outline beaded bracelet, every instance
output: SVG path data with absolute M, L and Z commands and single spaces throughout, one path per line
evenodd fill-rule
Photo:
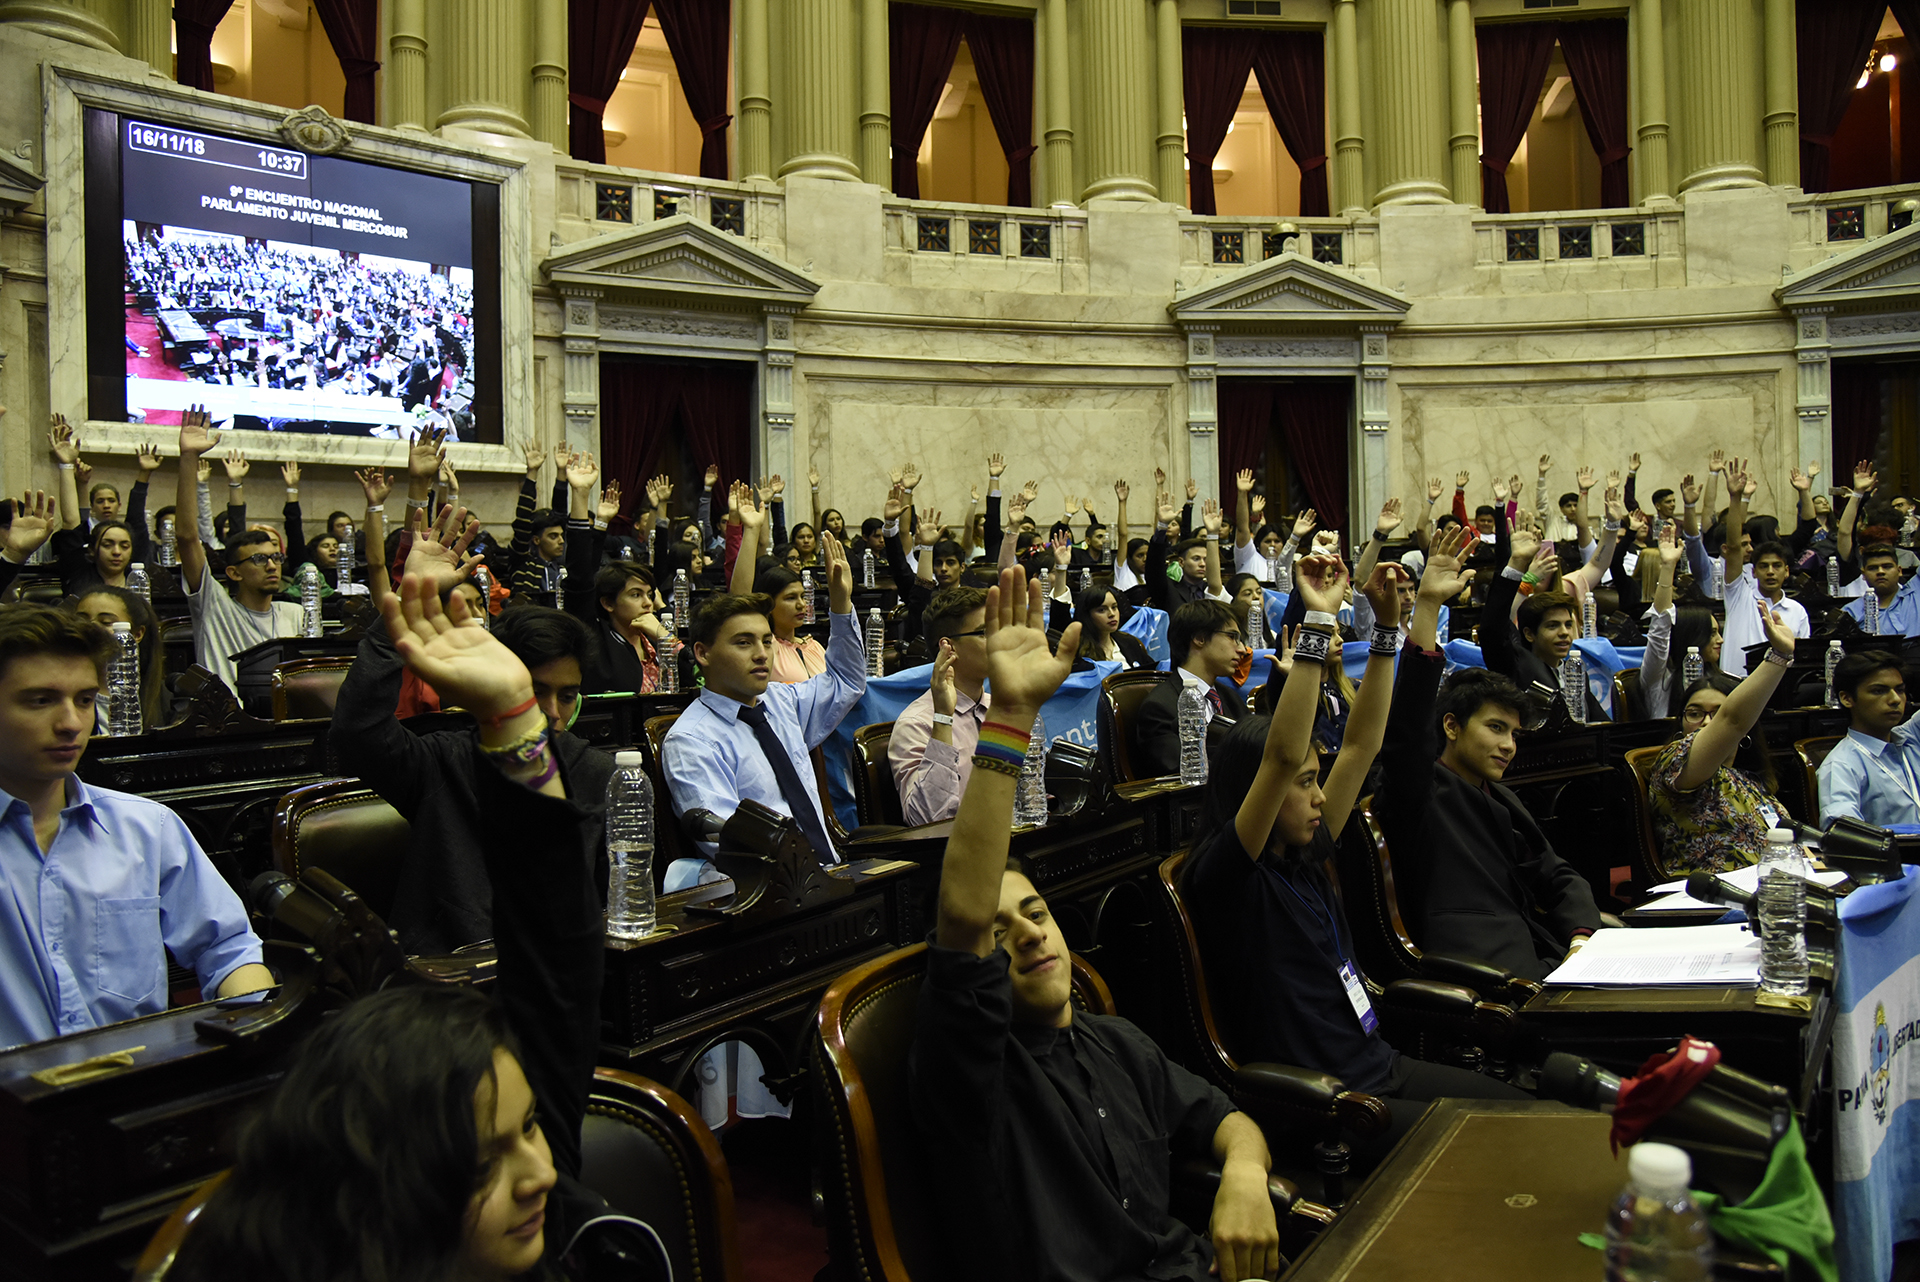
M 997 722 L 987 721 L 982 724 L 974 758 L 976 762 L 985 759 L 1008 765 L 1016 774 L 1024 765 L 1031 735 Z
M 490 758 L 517 762 L 524 764 L 534 759 L 548 741 L 548 730 L 544 724 L 508 743 L 495 746 L 480 745 L 480 751 Z
M 1294 655 L 1295 659 L 1323 663 L 1328 660 L 1331 650 L 1331 638 L 1330 634 L 1303 629 L 1297 639 Z
M 1391 657 L 1397 654 L 1400 646 L 1400 635 L 1397 628 L 1392 628 L 1376 625 L 1372 633 L 1369 650 L 1371 654 Z

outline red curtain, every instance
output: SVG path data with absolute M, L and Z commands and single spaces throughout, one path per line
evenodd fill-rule
M 215 30 L 231 6 L 233 0 L 177 0 L 172 9 L 176 46 L 176 82 L 186 86 L 212 91 L 214 84 L 210 45 Z
M 1294 32 L 1270 31 L 1256 45 L 1253 66 L 1266 106 L 1286 148 L 1300 170 L 1299 216 L 1322 217 L 1329 215 L 1325 113 L 1324 38 L 1318 31 Z
M 1257 469 L 1269 441 L 1273 417 L 1276 386 L 1272 381 L 1248 378 L 1219 378 L 1217 382 L 1217 423 L 1220 488 L 1222 495 L 1233 495 L 1235 474 L 1244 469 Z M 1280 510 L 1276 508 L 1273 514 L 1277 520 Z
M 606 162 L 603 122 L 607 101 L 618 86 L 620 74 L 629 62 L 649 8 L 649 0 L 568 0 L 569 44 L 569 154 L 576 159 L 600 165 Z
M 1194 214 L 1211 215 L 1218 213 L 1211 175 L 1213 161 L 1225 139 L 1252 70 L 1256 43 L 1246 32 L 1221 28 L 1186 26 L 1182 28 L 1182 61 L 1190 208 Z
M 628 521 L 644 491 L 645 479 L 653 473 L 661 447 L 678 415 L 680 396 L 679 372 L 683 367 L 632 359 L 602 358 L 600 365 L 600 428 L 602 485 L 618 482 L 623 497 L 620 519 Z
M 995 17 L 971 12 L 964 14 L 963 33 L 971 53 L 980 89 L 1009 168 L 1006 205 L 1018 207 L 1032 206 L 1030 159 L 1038 151 L 1033 141 L 1034 24 L 1031 19 Z
M 723 497 L 733 481 L 751 479 L 750 438 L 755 366 L 745 361 L 679 366 L 684 450 L 696 464 L 716 463 L 721 471 L 715 492 Z
M 1796 6 L 1800 140 L 1800 185 L 1805 192 L 1828 192 L 1832 141 L 1841 124 L 1887 7 L 1885 0 L 1799 0 Z M 1915 16 L 1920 7 L 1911 1 L 1893 6 L 1896 18 Z
M 1288 380 L 1274 385 L 1274 425 L 1280 429 L 1293 475 L 1298 476 L 1323 528 L 1346 530 L 1349 458 L 1351 382 L 1342 378 Z
M 967 15 L 959 10 L 904 3 L 891 3 L 888 7 L 889 36 L 892 181 L 894 194 L 909 199 L 920 199 L 917 164 L 920 146 L 946 85 Z
M 730 37 L 730 4 L 713 0 L 652 0 L 684 93 L 703 138 L 699 174 L 704 179 L 725 180 L 729 177 L 726 130 L 733 117 L 726 109 L 729 103 Z
M 1556 23 L 1521 23 L 1517 24 L 1481 24 L 1476 27 L 1480 81 L 1482 148 L 1482 204 L 1487 213 L 1511 213 L 1505 173 L 1525 134 L 1538 101 L 1555 40 Z
M 375 108 L 375 75 L 381 65 L 378 59 L 378 0 L 311 0 L 346 77 L 343 119 L 370 124 L 377 123 Z
M 1835 478 L 1849 478 L 1856 461 L 1874 458 L 1882 426 L 1883 379 L 1880 366 L 1868 361 L 1835 361 L 1830 364 L 1830 424 L 1832 447 L 1832 473 Z
M 1606 209 L 1631 205 L 1628 157 L 1631 153 L 1628 134 L 1628 25 L 1625 18 L 1559 23 L 1557 33 L 1586 130 L 1601 167 L 1600 205 Z

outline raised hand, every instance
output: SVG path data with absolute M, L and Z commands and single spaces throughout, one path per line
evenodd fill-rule
M 1543 453 L 1539 458 L 1537 465 L 1537 475 L 1544 477 L 1551 471 L 1551 456 L 1547 453 Z
M 1430 504 L 1437 501 L 1444 492 L 1444 485 L 1441 477 L 1435 476 L 1430 478 L 1427 487 Z
M 709 463 L 703 475 L 703 482 L 704 488 L 710 489 L 718 482 L 720 473 L 717 463 Z
M 570 488 L 576 490 L 588 490 L 595 484 L 599 475 L 599 469 L 593 453 L 585 451 L 570 455 L 565 470 L 565 475 Z
M 1163 490 L 1158 494 L 1157 509 L 1158 522 L 1163 525 L 1170 525 L 1178 517 L 1178 509 L 1174 505 L 1170 494 Z
M 1503 504 L 1506 500 L 1509 492 L 1507 481 L 1497 479 L 1493 482 L 1492 491 L 1497 504 Z
M 1590 491 L 1593 487 L 1596 477 L 1595 470 L 1590 466 L 1582 466 L 1576 470 L 1576 478 L 1578 489 L 1583 492 Z
M 47 541 L 53 532 L 58 503 L 44 491 L 26 491 L 15 503 L 13 521 L 4 534 L 4 542 L 0 544 L 8 560 L 20 565 Z
M 384 470 L 379 468 L 370 468 L 361 470 L 356 470 L 353 474 L 362 487 L 369 508 L 381 507 L 392 490 L 392 480 Z
M 1063 519 L 1069 521 L 1077 514 L 1079 507 L 1079 496 L 1067 493 L 1064 497 L 1064 514 Z
M 1610 485 L 1604 492 L 1603 502 L 1605 515 L 1609 519 L 1616 522 L 1621 522 L 1625 520 L 1626 510 L 1619 489 Z
M 1024 569 L 1016 565 L 1003 571 L 998 585 L 988 590 L 985 617 L 988 680 L 994 695 L 995 719 L 1018 717 L 1023 721 L 1032 719 L 1069 673 L 1078 650 L 1080 623 L 1070 623 L 1059 639 L 1057 651 L 1048 644 L 1045 606 L 1037 582 L 1029 584 Z
M 1628 473 L 1637 473 L 1641 467 L 1641 455 L 1637 451 L 1630 454 L 1628 462 Z
M 1463 469 L 1456 473 L 1455 482 L 1455 486 L 1456 490 L 1464 491 L 1467 487 L 1470 481 L 1470 472 Z
M 1250 493 L 1254 487 L 1254 475 L 1251 469 L 1242 469 L 1236 473 L 1235 479 L 1236 489 L 1242 493 Z
M 896 479 L 883 504 L 883 519 L 890 523 L 898 520 L 908 507 L 904 488 Z
M 1795 636 L 1792 626 L 1784 619 L 1783 614 L 1770 610 L 1765 600 L 1755 602 L 1767 639 L 1775 652 L 1789 659 L 1794 656 Z
M 916 548 L 923 546 L 930 547 L 938 542 L 941 529 L 941 513 L 935 510 L 917 513 L 917 524 L 914 536 Z
M 1683 504 L 1689 508 L 1697 505 L 1701 496 L 1702 488 L 1696 481 L 1694 475 L 1690 473 L 1683 476 L 1680 487 Z
M 466 553 L 480 529 L 479 522 L 468 519 L 467 508 L 444 504 L 429 527 L 425 524 L 424 513 L 416 510 L 414 535 L 403 572 L 409 578 L 417 577 L 432 584 L 436 594 L 467 578 L 472 566 L 479 559 Z
M 1339 556 L 1314 553 L 1296 560 L 1295 589 L 1301 596 L 1308 610 L 1336 613 L 1344 603 L 1348 574 L 1347 568 Z
M 981 496 L 977 485 L 970 485 L 970 507 L 977 507 L 980 501 Z
M 1662 528 L 1658 544 L 1658 553 L 1663 568 L 1675 567 L 1683 555 L 1683 549 L 1677 537 L 1675 522 L 1669 522 Z
M 1083 497 L 1081 503 L 1081 507 L 1084 513 L 1091 518 L 1095 514 L 1090 497 Z
M 1822 470 L 1822 464 L 1817 460 L 1813 460 L 1808 462 L 1805 469 L 1810 482 L 1819 476 Z
M 1293 529 L 1293 535 L 1296 540 L 1303 540 L 1313 533 L 1317 523 L 1317 516 L 1314 509 L 1308 508 L 1297 517 Z
M 1026 513 L 1030 504 L 1028 499 L 1022 492 L 1014 492 L 1006 499 L 1006 517 L 1008 525 L 1018 525 Z
M 242 451 L 236 448 L 228 450 L 222 461 L 229 482 L 243 480 L 250 472 L 250 464 Z
M 1643 544 L 1648 540 L 1650 525 L 1648 514 L 1637 510 L 1627 512 L 1627 522 L 1629 527 L 1635 535 L 1637 540 Z
M 728 516 L 737 521 L 741 513 L 744 500 L 752 494 L 752 488 L 741 481 L 735 481 L 729 485 L 727 500 L 728 504 Z
M 78 459 L 75 464 L 77 486 L 84 490 L 87 486 L 93 470 L 92 466 L 85 459 Z
M 830 531 L 823 529 L 819 532 L 819 541 L 827 571 L 829 592 L 829 608 L 831 613 L 846 614 L 851 610 L 852 578 L 849 563 L 842 544 Z
M 1056 567 L 1064 570 L 1070 566 L 1073 543 L 1069 535 L 1063 532 L 1054 536 L 1051 545 L 1052 556 Z
M 143 476 L 159 468 L 162 460 L 158 447 L 154 443 L 149 442 L 140 444 L 136 452 L 136 460 L 139 470 Z
M 1758 486 L 1757 474 L 1749 470 L 1744 473 L 1742 491 L 1743 496 L 1749 498 L 1757 492 Z
M 281 465 L 283 480 L 287 488 L 296 488 L 299 484 L 301 473 L 300 465 L 296 462 L 288 462 Z
M 457 495 L 460 487 L 459 480 L 457 473 L 451 460 L 443 457 L 441 463 L 439 474 L 439 482 L 450 495 Z
M 990 478 L 999 478 L 1003 473 L 1006 466 L 1004 455 L 996 452 L 989 455 L 987 461 Z
M 1812 477 L 1803 472 L 1799 467 L 1791 469 L 1790 476 L 1790 484 L 1793 489 L 1803 493 L 1811 489 Z
M 757 501 L 753 487 L 742 482 L 738 484 L 740 495 L 738 511 L 742 525 L 749 529 L 759 530 L 767 524 L 770 515 L 768 509 Z M 898 518 L 896 513 L 886 519 L 892 520 Z
M 1280 630 L 1278 650 L 1273 659 L 1274 668 L 1285 676 L 1290 676 L 1293 668 L 1301 625 L 1294 625 L 1290 627 L 1283 626 Z
M 810 466 L 808 472 L 808 476 L 810 487 L 814 489 L 818 488 L 820 481 L 820 474 L 818 469 Z
M 1223 517 L 1218 501 L 1210 498 L 1202 504 L 1202 515 L 1203 525 L 1208 535 L 1217 537 L 1221 532 L 1223 524 Z
M 775 474 L 768 479 L 767 483 L 769 494 L 776 499 L 783 495 L 786 487 L 786 483 L 780 474 Z
M 912 491 L 918 486 L 922 478 L 920 471 L 915 463 L 909 462 L 904 465 L 903 472 L 903 484 L 907 490 Z
M 75 466 L 79 459 L 79 441 L 72 427 L 62 415 L 54 413 L 49 438 L 50 449 L 57 463 Z
M 1524 568 L 1529 565 L 1541 545 L 1541 540 L 1531 529 L 1515 529 L 1510 536 L 1510 565 Z
M 429 427 L 419 432 L 409 446 L 406 469 L 409 477 L 431 484 L 440 473 L 444 461 L 446 448 L 442 434 Z M 532 442 L 526 444 L 527 477 L 535 477 L 546 456 L 544 450 Z
M 1250 509 L 1252 521 L 1256 528 L 1262 524 L 1267 505 L 1266 496 L 1257 494 L 1251 498 Z
M 536 479 L 539 472 L 546 459 L 546 452 L 537 441 L 530 439 L 523 443 L 526 476 Z M 418 449 L 426 438 L 430 436 L 431 432 L 422 432 L 414 443 L 414 448 Z M 413 471 L 412 457 L 410 453 L 409 464 L 409 475 L 432 475 L 432 473 L 417 473 Z
M 1714 474 L 1722 472 L 1725 468 L 1725 454 L 1723 450 L 1715 448 L 1708 453 L 1708 474 Z
M 610 522 L 621 513 L 621 488 L 617 480 L 611 480 L 605 486 L 596 508 L 596 515 L 602 524 Z
M 433 576 L 409 573 L 403 577 L 398 594 L 382 597 L 379 607 L 400 657 L 418 678 L 434 688 L 445 707 L 460 707 L 482 720 L 495 719 L 533 699 L 533 681 L 524 663 L 467 610 L 465 599 L 455 594 L 443 610 L 440 599 L 441 585 Z
M 1166 482 L 1166 475 L 1163 468 L 1157 467 L 1154 470 L 1154 476 L 1157 491 L 1164 490 Z
M 1854 465 L 1853 481 L 1855 490 L 1864 495 L 1872 492 L 1878 485 L 1877 474 L 1871 460 L 1861 460 Z
M 1407 577 L 1406 572 L 1400 565 L 1384 562 L 1376 564 L 1368 580 L 1359 587 L 1373 611 L 1378 627 L 1397 627 L 1401 621 L 1399 586 Z
M 1389 498 L 1383 505 L 1375 525 L 1375 538 L 1383 538 L 1391 534 L 1403 524 L 1402 503 L 1399 498 Z
M 1185 481 L 1186 497 L 1189 503 L 1195 500 L 1198 494 L 1198 483 L 1194 478 L 1190 477 Z
M 1022 486 L 1019 495 L 1024 501 L 1024 506 L 1031 507 L 1038 498 L 1039 490 L 1039 483 L 1034 480 L 1030 480 Z
M 1431 541 L 1424 570 L 1418 590 L 1419 599 L 1442 604 L 1459 596 L 1472 583 L 1475 571 L 1463 567 L 1463 555 L 1468 546 L 1476 541 L 1477 535 L 1470 527 L 1455 525 L 1435 533 Z
M 211 463 L 203 456 L 198 458 L 195 469 L 196 479 L 201 486 L 205 486 L 211 478 Z
M 1619 490 L 1622 486 L 1622 474 L 1616 469 L 1607 472 L 1607 483 L 1606 488 L 1609 490 Z
M 1121 480 L 1116 480 L 1113 487 L 1118 503 L 1125 503 L 1129 497 L 1130 489 L 1128 482 Z
M 957 701 L 957 692 L 953 666 L 955 655 L 951 640 L 943 637 L 938 646 L 930 679 L 930 691 L 934 712 L 944 715 L 952 715 Z
M 897 466 L 889 470 L 889 474 L 890 480 L 893 486 L 898 487 L 903 486 L 905 470 L 904 466 Z

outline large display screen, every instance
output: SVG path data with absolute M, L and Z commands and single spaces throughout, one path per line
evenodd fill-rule
M 452 425 L 460 440 L 481 440 L 474 412 L 481 363 L 497 349 L 477 341 L 475 211 L 472 183 L 119 117 L 118 153 L 126 419 L 156 424 L 176 424 L 187 405 L 202 403 L 230 428 L 389 437 L 406 435 L 422 425 Z

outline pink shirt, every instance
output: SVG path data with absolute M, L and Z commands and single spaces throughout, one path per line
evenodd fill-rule
M 978 702 L 958 691 L 951 729 L 952 745 L 932 739 L 933 696 L 929 690 L 904 709 L 894 723 L 888 755 L 905 822 L 912 827 L 954 818 L 971 770 L 971 762 L 990 703 L 990 695 L 985 693 Z
M 825 648 L 815 639 L 807 637 L 790 642 L 775 636 L 770 665 L 770 680 L 786 684 L 798 684 L 821 674 L 827 669 Z

